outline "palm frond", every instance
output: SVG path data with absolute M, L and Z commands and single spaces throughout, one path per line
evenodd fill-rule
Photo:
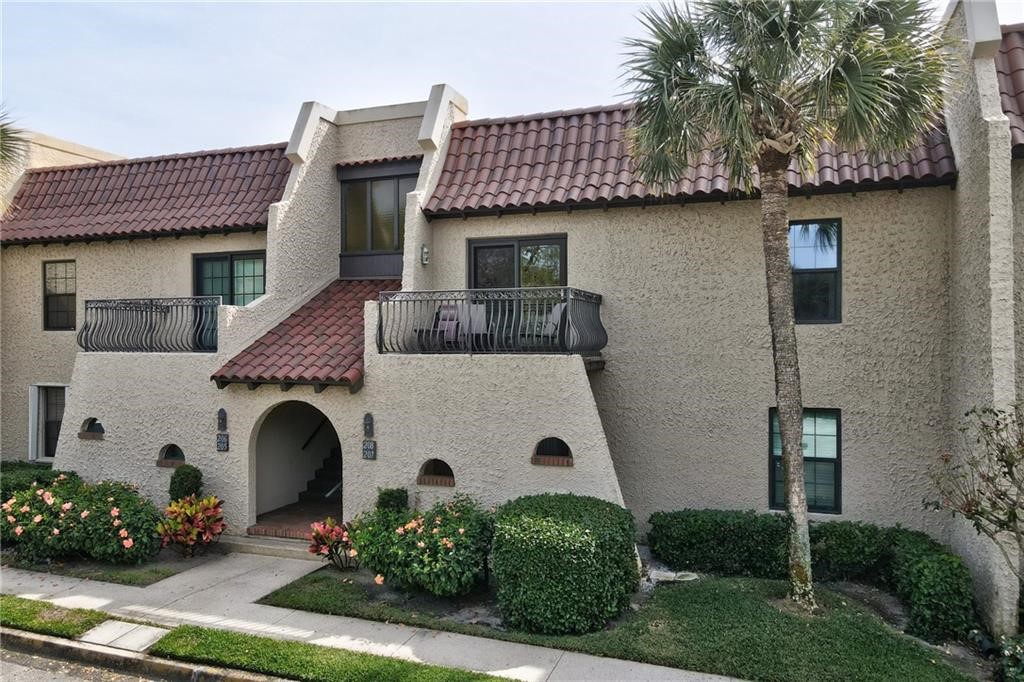
M 17 127 L 7 111 L 0 109 L 0 172 L 7 173 L 14 172 L 19 169 L 28 148 L 28 138 L 23 130 Z

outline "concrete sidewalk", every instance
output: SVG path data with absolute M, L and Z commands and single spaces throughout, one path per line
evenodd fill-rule
M 626 680 L 723 681 L 729 678 L 503 641 L 338 616 L 323 615 L 253 603 L 265 595 L 320 567 L 315 562 L 247 554 L 226 554 L 147 587 L 133 587 L 8 568 L 0 570 L 0 589 L 3 593 L 48 601 L 68 608 L 88 608 L 169 626 L 192 624 L 369 653 L 425 663 L 472 670 L 533 682 L 564 680 Z

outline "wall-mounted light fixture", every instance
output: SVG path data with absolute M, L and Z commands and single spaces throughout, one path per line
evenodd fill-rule
M 425 266 L 429 263 L 430 253 L 430 249 L 424 242 L 420 248 L 420 258 L 421 264 Z

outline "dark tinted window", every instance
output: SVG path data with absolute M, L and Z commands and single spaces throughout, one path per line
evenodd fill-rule
M 841 317 L 840 286 L 840 224 L 837 220 L 792 223 L 790 229 L 790 257 L 793 273 L 794 305 L 796 323 L 840 322 Z
M 44 330 L 75 330 L 76 316 L 76 265 L 75 261 L 44 262 Z
M 836 513 L 840 512 L 840 462 L 841 458 L 840 411 L 831 409 L 804 409 L 802 445 L 803 450 L 805 487 L 809 511 Z M 770 507 L 780 509 L 785 508 L 786 500 L 782 462 L 782 444 L 777 412 L 773 407 L 770 414 Z

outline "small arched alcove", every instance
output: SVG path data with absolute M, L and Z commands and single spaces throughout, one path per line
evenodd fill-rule
M 538 442 L 531 458 L 531 463 L 544 466 L 573 466 L 573 457 L 571 449 L 565 441 L 556 437 L 547 437 Z
M 83 422 L 78 435 L 80 439 L 95 440 L 101 440 L 104 436 L 105 430 L 101 422 L 96 418 L 90 417 Z
M 171 443 L 163 447 L 158 455 L 157 466 L 163 467 L 175 468 L 185 463 L 186 459 L 183 450 L 175 444 Z
M 450 466 L 442 460 L 438 459 L 429 459 L 421 466 L 417 480 L 418 485 L 454 487 L 455 483 L 454 474 Z

